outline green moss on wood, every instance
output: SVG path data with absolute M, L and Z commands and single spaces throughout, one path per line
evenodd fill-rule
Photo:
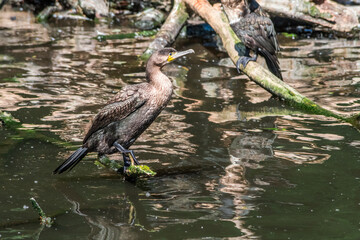
M 144 176 L 155 176 L 156 172 L 152 171 L 149 166 L 145 165 L 131 165 L 125 172 L 125 177 L 132 178 L 130 179 L 135 179 Z M 105 156 L 101 156 L 96 162 L 95 160 L 95 164 L 99 167 L 104 168 L 106 167 L 120 173 L 123 173 L 123 163 L 119 161 L 109 159 L 109 158 Z
M 310 2 L 304 2 L 304 11 L 310 15 L 311 16 L 315 18 L 321 18 L 327 20 L 329 20 L 334 17 L 329 13 L 327 12 L 322 12 L 318 9 L 316 5 Z
M 23 127 L 21 123 L 17 120 L 9 113 L 4 112 L 0 111 L 0 123 L 1 121 L 0 127 L 1 125 L 11 129 L 21 128 Z
M 39 215 L 40 219 L 40 224 L 49 227 L 53 224 L 53 221 L 51 217 L 47 217 L 45 213 L 37 202 L 34 198 L 30 198 L 30 200 L 34 209 L 35 210 L 36 210 Z
M 131 177 L 149 176 L 155 176 L 156 174 L 157 173 L 153 171 L 146 165 L 131 165 L 125 172 L 126 176 Z

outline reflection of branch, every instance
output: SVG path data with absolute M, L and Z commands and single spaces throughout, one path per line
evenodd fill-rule
M 253 110 L 244 110 L 244 111 L 237 108 L 237 112 L 238 120 L 247 120 L 253 118 L 260 118 L 272 116 L 285 116 L 297 114 L 301 114 L 303 112 L 294 110 L 288 108 L 272 107 L 260 107 Z

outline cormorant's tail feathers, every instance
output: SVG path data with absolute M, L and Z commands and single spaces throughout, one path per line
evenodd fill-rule
M 70 170 L 69 171 L 74 167 L 85 157 L 88 152 L 88 148 L 82 147 L 81 147 L 75 151 L 69 158 L 53 171 L 53 174 L 60 174 L 66 171 L 66 170 Z
M 270 71 L 276 76 L 280 79 L 283 80 L 282 75 L 280 69 L 279 62 L 277 56 L 272 54 L 265 50 L 261 51 L 260 50 L 261 55 L 265 58 L 266 62 L 267 65 Z

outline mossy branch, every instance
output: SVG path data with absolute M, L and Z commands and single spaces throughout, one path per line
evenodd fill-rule
M 105 156 L 101 156 L 96 162 L 95 160 L 95 165 L 96 165 L 101 168 L 102 167 L 106 167 L 111 169 L 117 172 L 117 173 L 121 173 L 124 175 L 125 179 L 130 180 L 132 181 L 142 177 L 148 177 L 155 176 L 156 172 L 152 171 L 147 165 L 131 165 L 124 173 L 124 166 L 119 161 L 111 160 L 107 157 Z
M 12 117 L 12 115 L 8 113 L 1 111 L 0 112 L 0 127 L 3 126 L 4 126 L 11 129 L 15 129 L 23 127 L 21 123 L 19 121 Z
M 251 61 L 247 65 L 245 69 L 241 69 L 250 79 L 272 94 L 276 96 L 307 113 L 328 116 L 347 122 L 360 129 L 359 118 L 360 120 L 360 113 L 350 117 L 337 114 L 320 106 L 314 102 L 302 95 L 293 88 L 273 75 L 270 71 L 264 68 L 256 62 Z M 231 28 L 227 18 L 223 12 L 218 8 L 213 7 L 207 0 L 184 0 L 189 6 L 203 18 L 206 22 L 210 24 L 220 37 L 222 40 L 224 47 L 228 53 L 233 62 L 236 63 L 239 57 L 239 53 L 235 50 L 235 45 L 241 45 L 241 42 Z
M 52 221 L 51 217 L 47 217 L 45 213 L 37 202 L 34 198 L 30 198 L 30 200 L 34 209 L 35 210 L 36 210 L 39 215 L 41 224 L 46 226 L 49 227 L 53 224 L 53 219 Z

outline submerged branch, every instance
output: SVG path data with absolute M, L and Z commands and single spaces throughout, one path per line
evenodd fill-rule
M 169 15 L 154 39 L 146 50 L 141 57 L 144 60 L 148 59 L 154 51 L 158 50 L 167 46 L 174 42 L 176 37 L 185 23 L 188 18 L 188 13 L 186 12 L 186 8 L 185 3 L 181 0 L 175 0 L 174 5 Z
M 52 221 L 51 217 L 47 217 L 45 213 L 37 202 L 34 198 L 30 198 L 30 200 L 34 209 L 35 210 L 36 210 L 39 215 L 40 219 L 40 224 L 49 227 L 53 224 L 53 219 Z
M 150 37 L 155 35 L 158 31 L 159 30 L 145 30 L 140 32 L 128 33 L 116 34 L 108 35 L 100 34 L 95 37 L 98 41 L 102 41 L 116 39 L 136 38 L 141 37 Z
M 10 114 L 5 112 L 0 111 L 0 128 L 5 128 L 3 129 L 9 130 L 10 137 L 4 139 L 2 143 L 2 147 L 0 150 L 0 155 L 5 154 L 11 150 L 16 144 L 16 143 L 24 141 L 31 139 L 37 139 L 41 141 L 48 142 L 61 147 L 68 146 L 68 147 L 73 145 L 68 142 L 63 141 L 53 137 L 48 136 L 39 131 L 35 128 L 26 127 L 20 122 L 16 119 Z
M 351 117 L 342 116 L 324 108 L 302 95 L 293 88 L 273 75 L 270 71 L 264 68 L 254 61 L 250 61 L 247 65 L 245 69 L 241 69 L 250 79 L 274 95 L 279 97 L 294 106 L 308 113 L 322 115 L 331 117 L 348 122 L 360 130 L 360 122 L 359 124 L 360 113 Z M 219 9 L 214 8 L 207 0 L 185 0 L 185 2 L 207 22 L 210 24 L 220 37 L 228 54 L 234 63 L 236 63 L 239 57 L 235 47 L 236 44 L 240 45 L 241 42 L 231 28 L 227 18 L 223 12 Z

